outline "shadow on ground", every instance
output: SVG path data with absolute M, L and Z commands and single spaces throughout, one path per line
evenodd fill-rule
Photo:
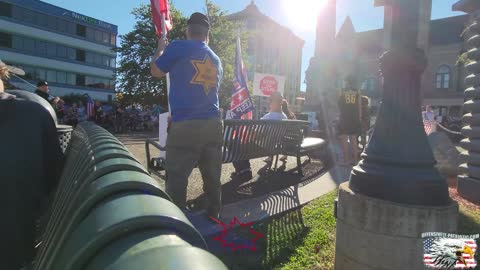
M 315 180 L 327 171 L 322 164 L 322 162 L 317 160 L 304 161 L 303 167 L 304 175 L 300 176 L 295 168 L 287 170 L 285 164 L 281 164 L 277 170 L 273 171 L 269 170 L 269 165 L 267 164 L 258 171 L 258 176 L 246 183 L 232 180 L 222 185 L 222 204 L 225 205 L 237 202 L 243 200 L 250 199 L 271 193 L 277 191 L 283 190 L 298 184 L 305 185 Z M 205 193 L 203 194 L 187 203 L 194 212 L 205 208 L 207 204 Z
M 152 138 L 156 140 L 157 140 L 158 135 L 158 131 L 143 131 L 141 132 L 132 132 L 116 133 L 112 133 L 121 141 L 126 145 L 141 144 L 143 145 L 147 139 L 151 139 Z

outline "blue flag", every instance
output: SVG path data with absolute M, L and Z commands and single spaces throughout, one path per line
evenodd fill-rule
M 243 115 L 248 114 L 251 116 L 251 112 L 255 109 L 249 93 L 248 88 L 248 82 L 246 73 L 244 65 L 242 58 L 240 38 L 237 36 L 237 43 L 235 63 L 234 78 L 234 86 L 232 94 L 231 107 L 231 113 L 232 119 L 241 119 Z

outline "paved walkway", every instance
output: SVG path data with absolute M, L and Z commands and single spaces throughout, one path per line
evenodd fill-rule
M 335 167 L 328 171 L 328 172 L 309 182 L 305 182 L 291 186 L 285 189 L 254 198 L 229 204 L 224 206 L 221 213 L 221 221 L 228 224 L 236 218 L 242 223 L 257 222 L 298 208 L 336 189 L 342 183 L 348 181 L 351 168 L 341 167 Z M 204 211 L 199 212 L 188 216 L 189 219 L 204 236 L 209 236 L 217 234 L 222 231 L 222 227 L 210 221 L 205 215 Z
M 348 179 L 351 168 L 337 167 L 326 172 L 320 161 L 314 160 L 308 163 L 306 158 L 301 159 L 304 163 L 304 176 L 300 177 L 295 170 L 296 166 L 296 158 L 289 158 L 285 164 L 279 163 L 280 167 L 278 172 L 264 174 L 266 164 L 263 159 L 256 159 L 251 161 L 252 168 L 255 173 L 259 172 L 252 180 L 246 183 L 236 183 L 231 180 L 230 176 L 234 169 L 231 164 L 224 164 L 222 168 L 222 190 L 224 206 L 222 210 L 222 221 L 228 223 L 236 217 L 242 222 L 256 222 L 299 207 L 337 188 L 342 183 Z M 145 149 L 145 139 L 155 137 L 155 133 L 134 133 L 136 134 L 116 135 L 138 159 L 146 166 Z M 195 209 L 203 209 L 205 200 L 202 188 L 203 182 L 199 170 L 194 169 L 190 178 L 187 193 L 187 199 Z M 205 237 L 220 232 L 222 228 L 208 220 L 203 211 L 199 211 L 194 214 L 188 216 L 191 221 Z M 161 176 L 153 175 L 163 188 L 166 180 Z

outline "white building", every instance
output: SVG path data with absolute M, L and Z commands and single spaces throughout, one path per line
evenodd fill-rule
M 115 68 L 116 54 L 112 49 L 116 46 L 117 26 L 37 0 L 0 0 L 0 59 L 7 64 L 20 67 L 26 71 L 24 79 L 35 85 L 40 80 L 48 81 L 52 96 L 62 96 L 72 94 L 88 94 L 94 99 L 105 101 L 115 99 Z M 11 83 L 24 90 L 35 91 L 31 86 L 13 77 Z

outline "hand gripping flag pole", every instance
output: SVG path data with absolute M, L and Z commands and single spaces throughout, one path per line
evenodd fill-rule
M 156 28 L 157 37 L 167 40 L 167 32 L 173 28 L 172 20 L 168 5 L 168 0 L 151 0 L 151 5 L 153 21 Z M 167 98 L 169 113 L 159 114 L 159 144 L 163 146 L 166 145 L 167 136 L 168 120 L 171 115 L 171 107 L 168 98 L 170 90 L 170 79 L 169 74 L 166 74 L 167 94 Z M 166 157 L 166 153 L 160 150 L 160 159 L 164 162 Z M 161 167 L 165 164 L 160 164 Z

